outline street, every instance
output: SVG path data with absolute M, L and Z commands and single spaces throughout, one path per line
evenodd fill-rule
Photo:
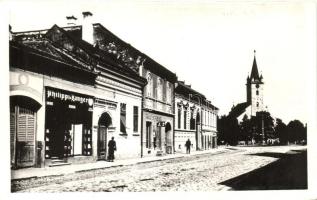
M 212 154 L 203 154 L 152 162 L 141 163 L 134 165 L 120 166 L 103 169 L 89 170 L 71 174 L 14 181 L 11 182 L 13 192 L 112 192 L 129 191 L 127 192 L 166 191 L 210 191 L 233 190 L 270 189 L 303 189 L 307 188 L 307 167 L 306 146 L 265 146 L 263 147 L 227 147 L 222 151 Z

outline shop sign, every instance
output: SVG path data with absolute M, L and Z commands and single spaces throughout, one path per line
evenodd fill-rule
M 94 101 L 92 97 L 82 95 L 66 91 L 57 89 L 49 88 L 47 86 L 46 92 L 46 96 L 47 100 L 53 101 L 55 100 L 72 102 L 73 103 L 87 104 L 91 107 L 92 106 Z
M 165 121 L 161 121 L 157 123 L 157 126 L 160 127 L 165 127 Z

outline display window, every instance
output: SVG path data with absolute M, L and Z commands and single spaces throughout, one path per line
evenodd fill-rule
M 50 87 L 46 87 L 45 96 L 46 94 L 46 107 L 45 130 L 45 158 L 63 158 L 80 155 L 87 156 L 92 155 L 92 123 L 93 97 L 77 93 Z

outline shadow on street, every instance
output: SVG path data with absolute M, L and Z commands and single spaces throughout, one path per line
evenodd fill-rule
M 307 189 L 307 150 L 296 151 L 290 151 L 285 154 L 279 153 L 268 153 L 270 152 L 255 154 L 250 154 L 253 156 L 268 156 L 280 159 L 263 167 L 257 169 L 250 172 L 231 179 L 224 181 L 219 184 L 225 185 L 232 188 L 232 190 L 276 190 L 299 189 Z

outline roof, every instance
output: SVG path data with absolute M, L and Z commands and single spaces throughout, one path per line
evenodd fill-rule
M 73 57 L 65 52 L 64 52 L 59 49 L 54 47 L 50 42 L 44 39 L 40 41 L 34 41 L 25 43 L 14 41 L 10 41 L 9 46 L 9 60 L 10 68 L 16 68 L 50 76 L 58 77 L 78 83 L 82 83 L 90 85 L 94 84 L 97 73 L 93 69 L 89 68 L 90 66 L 78 59 Z
M 187 99 L 188 97 L 189 99 L 189 95 L 192 95 L 192 101 L 196 101 L 197 99 L 197 102 L 201 101 L 200 103 L 204 105 L 206 105 L 213 110 L 220 110 L 217 107 L 212 104 L 211 103 L 211 102 L 206 99 L 205 95 L 193 89 L 190 85 L 186 85 L 184 81 L 178 81 L 175 89 L 175 93 L 178 94 L 185 95 Z M 199 98 L 196 97 L 199 96 Z M 206 103 L 203 103 L 204 102 Z
M 21 49 L 28 52 L 37 54 L 53 60 L 58 61 L 62 63 L 67 64 L 80 69 L 88 71 L 93 72 L 93 67 L 84 61 L 77 57 L 68 53 L 69 52 L 60 49 L 54 46 L 51 41 L 45 38 L 40 38 L 29 41 L 20 42 L 12 41 L 10 42 L 10 46 Z
M 183 81 L 179 81 L 178 80 L 177 85 L 175 89 L 176 94 L 177 92 L 181 92 L 190 94 L 194 95 L 198 95 L 202 98 L 205 98 L 205 96 L 192 88 L 190 87 L 192 86 L 186 85 Z
M 78 26 L 70 27 L 65 29 L 55 25 L 48 30 L 31 31 L 25 32 L 14 33 L 14 39 L 20 43 L 28 47 L 34 51 L 38 51 L 45 54 L 50 57 L 53 57 L 58 60 L 69 61 L 74 61 L 70 64 L 76 63 L 82 65 L 89 70 L 93 70 L 98 64 L 105 68 L 114 70 L 127 75 L 134 78 L 134 80 L 143 82 L 141 83 L 146 85 L 146 80 L 138 75 L 139 74 L 127 67 L 121 65 L 117 61 L 110 57 L 102 50 L 94 46 L 78 37 L 81 36 L 81 30 L 79 35 L 78 32 Z
M 96 24 L 93 24 L 97 43 L 101 49 L 108 50 L 106 47 L 109 43 L 114 43 L 119 49 L 123 47 L 122 51 L 126 50 L 128 55 L 126 56 L 131 56 L 132 59 L 135 60 L 140 56 L 144 59 L 145 57 L 145 62 L 143 63 L 144 67 L 150 70 L 151 72 L 161 76 L 174 83 L 177 81 L 177 77 L 175 73 L 172 72 L 148 56 L 124 41 L 111 32 L 102 25 L 98 23 L 94 23 Z
M 139 57 L 144 58 L 143 66 L 148 69 L 153 73 L 161 76 L 174 83 L 177 81 L 177 77 L 175 73 L 172 72 L 145 54 L 141 52 L 128 43 L 122 40 L 99 23 L 94 23 L 93 26 L 94 30 L 94 34 L 96 41 L 96 46 L 93 46 L 82 39 L 82 26 L 80 25 L 75 26 L 59 27 L 55 25 L 49 30 L 46 29 L 33 31 L 22 32 L 18 32 L 14 33 L 14 37 L 19 39 L 28 38 L 46 35 L 53 27 L 55 28 L 57 27 L 66 35 L 77 43 L 77 44 L 96 56 L 96 55 L 100 56 L 108 62 L 114 65 L 121 66 L 121 68 L 124 68 L 137 74 L 139 66 L 135 64 Z M 108 48 L 110 43 L 114 43 L 120 50 L 121 54 L 124 50 L 126 55 L 127 60 L 118 59 L 118 54 L 114 55 L 113 53 L 109 52 Z
M 252 67 L 251 74 L 250 78 L 253 79 L 254 78 L 256 80 L 260 78 L 258 71 L 256 60 L 256 58 L 254 54 L 254 59 Z
M 236 118 L 238 117 L 245 112 L 247 107 L 250 106 L 250 103 L 246 102 L 242 102 L 244 103 L 240 103 L 233 107 L 229 113 L 229 116 L 232 117 Z

